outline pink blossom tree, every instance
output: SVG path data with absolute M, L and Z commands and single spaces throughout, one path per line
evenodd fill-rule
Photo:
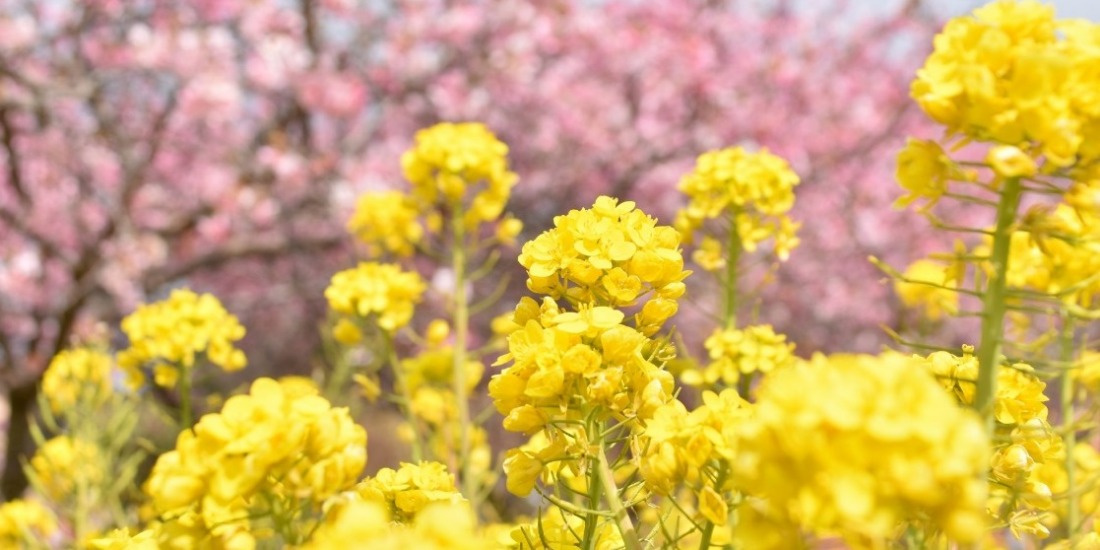
M 510 144 L 514 168 L 522 177 L 513 205 L 533 233 L 548 228 L 552 216 L 606 193 L 636 200 L 667 222 L 681 202 L 674 185 L 700 152 L 737 143 L 762 146 L 788 158 L 804 179 L 794 216 L 804 221 L 803 244 L 766 295 L 762 315 L 806 349 L 872 349 L 883 341 L 877 325 L 892 322 L 897 305 L 864 258 L 870 253 L 901 264 L 930 243 L 920 226 L 891 211 L 893 153 L 921 121 L 907 96 L 907 86 L 936 26 L 914 1 L 893 12 L 863 14 L 839 1 L 820 8 L 756 7 L 750 2 L 642 2 L 406 0 L 385 3 L 332 0 L 55 1 L 1 0 L 0 5 L 0 376 L 13 410 L 2 491 L 13 496 L 26 486 L 16 459 L 29 441 L 23 420 L 33 408 L 38 377 L 53 354 L 94 328 L 95 319 L 112 323 L 138 303 L 181 283 L 216 291 L 249 328 L 253 363 L 269 368 L 308 361 L 318 342 L 310 333 L 325 311 L 321 292 L 329 274 L 352 260 L 342 226 L 358 192 L 399 183 L 399 158 L 417 129 L 441 120 L 482 120 Z

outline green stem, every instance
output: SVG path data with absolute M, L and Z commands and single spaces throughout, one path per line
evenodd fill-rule
M 1074 428 L 1074 390 L 1071 363 L 1073 359 L 1074 330 L 1072 317 L 1063 315 L 1060 338 L 1060 359 L 1066 367 L 1062 372 L 1061 387 L 1061 404 L 1064 452 L 1065 456 L 1065 467 L 1067 479 L 1067 492 L 1071 493 L 1076 487 L 1074 449 L 1076 445 L 1076 432 Z M 1078 497 L 1070 494 L 1067 500 L 1067 510 L 1066 515 L 1067 535 L 1073 547 L 1072 541 L 1079 519 Z
M 1006 308 L 1005 299 L 1006 282 L 1012 226 L 1015 220 L 1021 197 L 1021 187 L 1019 178 L 1007 178 L 1001 191 L 996 214 L 996 224 L 993 234 L 992 252 L 990 258 L 991 270 L 983 297 L 981 337 L 978 353 L 979 369 L 976 392 L 973 407 L 985 420 L 988 434 L 992 435 L 993 425 L 993 403 L 996 390 L 996 373 L 999 361 L 1003 336 L 1003 325 Z
M 723 316 L 726 330 L 736 328 L 738 293 L 737 283 L 738 279 L 738 265 L 740 256 L 742 252 L 742 245 L 737 227 L 737 209 L 732 209 L 730 219 L 730 227 L 726 263 L 726 269 L 724 285 L 725 297 Z
M 479 492 L 470 471 L 470 435 L 469 430 L 470 418 L 465 367 L 468 341 L 469 321 L 468 299 L 466 292 L 466 229 L 464 223 L 464 212 L 460 202 L 456 200 L 452 206 L 451 218 L 452 230 L 452 267 L 454 279 L 454 299 L 453 308 L 455 335 L 453 358 L 453 390 L 456 402 L 459 441 L 458 454 L 460 482 L 463 495 L 470 501 L 471 508 L 476 514 L 479 507 Z
M 418 463 L 424 459 L 423 451 L 416 417 L 412 410 L 413 394 L 397 356 L 393 335 L 386 333 L 385 338 L 387 350 L 387 359 L 395 378 L 396 384 L 401 387 L 402 408 L 411 432 L 411 452 L 413 461 Z
M 600 469 L 596 460 L 590 458 L 589 463 L 589 469 L 587 493 L 587 507 L 589 511 L 585 517 L 585 526 L 581 542 L 583 550 L 595 550 L 597 541 L 596 531 L 602 517 L 593 512 L 599 509 L 600 500 L 603 487 L 601 483 Z M 599 443 L 602 453 L 602 442 Z
M 703 528 L 700 541 L 699 550 L 708 550 L 711 546 L 711 541 L 715 524 L 707 519 L 706 526 Z M 715 488 L 718 493 L 723 495 L 722 487 L 725 483 L 728 472 L 727 463 L 723 460 L 721 463 L 715 482 Z
M 642 546 L 636 530 L 623 504 L 609 463 L 601 442 L 598 452 L 598 472 L 600 483 L 605 489 L 606 500 L 609 508 L 616 520 L 626 550 L 641 550 Z

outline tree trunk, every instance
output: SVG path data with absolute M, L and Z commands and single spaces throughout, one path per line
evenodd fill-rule
M 21 497 L 28 485 L 28 480 L 21 461 L 33 448 L 29 424 L 37 399 L 37 384 L 32 383 L 10 389 L 8 395 L 10 406 L 9 427 L 2 478 L 0 478 L 0 492 L 6 502 Z

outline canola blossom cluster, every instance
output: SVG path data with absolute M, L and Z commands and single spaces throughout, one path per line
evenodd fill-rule
M 795 203 L 794 189 L 801 181 L 785 160 L 764 150 L 752 154 L 739 146 L 705 153 L 698 158 L 694 171 L 683 177 L 679 185 L 680 190 L 689 200 L 687 206 L 679 212 L 674 224 L 689 243 L 694 232 L 700 229 L 707 220 L 725 217 L 729 223 L 729 233 L 735 235 L 738 246 L 749 252 L 755 251 L 760 243 L 768 239 L 774 239 L 774 252 L 780 259 L 786 260 L 793 249 L 798 245 L 797 232 L 799 225 L 786 216 Z M 704 236 L 700 249 L 705 260 L 699 264 L 705 269 L 714 270 L 721 266 L 721 260 L 715 257 L 714 249 L 720 245 L 712 236 Z
M 0 546 L 8 548 L 18 548 L 33 547 L 51 539 L 58 531 L 59 527 L 55 516 L 48 508 L 37 502 L 27 500 L 17 499 L 0 504 Z
M 102 482 L 104 473 L 103 461 L 98 447 L 86 441 L 66 435 L 59 435 L 48 440 L 38 449 L 29 464 L 31 474 L 44 495 L 55 501 L 62 501 L 75 495 L 80 491 L 88 491 Z
M 998 0 L 975 10 L 972 16 L 952 19 L 934 40 L 934 50 L 911 85 L 911 94 L 923 110 L 951 133 L 1022 149 L 1029 155 L 1040 155 L 1051 169 L 1087 164 L 1100 157 L 1100 73 L 1094 70 L 1096 51 L 1100 36 L 1097 25 L 1081 20 L 1055 20 L 1054 7 L 1032 0 Z M 1010 158 L 1015 156 L 1011 149 L 1003 149 Z
M 928 259 L 921 259 L 912 263 L 894 284 L 895 291 L 904 306 L 921 311 L 924 318 L 933 321 L 939 321 L 956 314 L 959 307 L 959 295 L 957 291 L 957 281 L 952 280 L 949 269 L 938 262 Z
M 897 535 L 901 524 L 926 522 L 924 527 L 963 543 L 981 540 L 986 526 L 983 510 L 987 489 L 980 476 L 989 463 L 988 442 L 981 420 L 971 411 L 960 408 L 929 374 L 903 360 L 872 356 L 840 355 L 813 359 L 776 372 L 763 381 L 750 421 L 743 424 L 731 478 L 750 495 L 745 507 L 748 517 L 737 524 L 741 538 L 758 541 L 761 547 L 785 548 L 803 530 L 821 534 L 837 533 L 856 546 Z
M 379 328 L 391 333 L 407 325 L 411 319 L 415 308 L 426 288 L 426 284 L 417 272 L 403 271 L 399 265 L 362 262 L 357 267 L 336 273 L 325 291 L 325 296 L 331 309 L 346 320 L 345 331 L 357 330 L 351 320 L 359 318 L 373 318 Z M 342 336 L 337 332 L 339 338 L 354 341 L 358 339 L 357 332 Z
M 415 146 L 401 157 L 401 163 L 406 179 L 411 183 L 413 196 L 422 204 L 433 205 L 440 202 L 451 206 L 469 195 L 470 199 L 465 221 L 470 228 L 481 222 L 491 222 L 499 218 L 518 178 L 509 168 L 507 160 L 508 147 L 483 125 L 475 123 L 443 123 L 418 132 L 415 137 Z
M 647 335 L 653 335 L 678 309 L 676 301 L 686 290 L 683 281 L 691 272 L 684 270 L 679 234 L 671 227 L 658 225 L 656 220 L 635 208 L 635 203 L 602 196 L 588 209 L 575 210 L 554 218 L 554 227 L 524 245 L 518 260 L 528 273 L 527 286 L 533 292 L 556 300 L 564 299 L 575 306 L 598 303 L 611 308 L 642 306 L 635 316 L 636 328 Z M 583 315 L 573 311 L 571 315 Z
M 369 502 L 378 504 L 384 507 L 390 520 L 397 523 L 412 524 L 424 510 L 438 504 L 459 506 L 467 502 L 457 489 L 454 477 L 441 462 L 422 462 L 418 464 L 402 463 L 398 469 L 384 468 L 380 470 L 373 476 L 362 481 L 345 494 L 348 503 L 355 502 Z
M 62 351 L 53 358 L 43 375 L 42 384 L 42 391 L 48 401 L 50 408 L 55 414 L 74 407 L 78 402 L 87 401 L 93 404 L 102 402 L 111 395 L 112 385 L 111 375 L 112 359 L 109 354 L 91 347 L 83 347 Z
M 1063 462 L 1065 450 L 1061 440 L 1047 420 L 1048 412 L 1044 390 L 1046 385 L 1029 365 L 1017 363 L 1003 366 L 997 371 L 997 391 L 995 395 L 993 415 L 995 422 L 993 455 L 990 460 L 989 483 L 990 494 L 989 509 L 995 518 L 1006 523 L 1015 533 L 1025 532 L 1045 537 L 1050 531 L 1039 521 L 1052 506 L 1052 489 L 1042 481 L 1041 470 L 1042 465 Z M 970 347 L 965 347 L 961 356 L 940 350 L 916 361 L 935 375 L 943 387 L 962 404 L 973 404 L 979 367 Z
M 399 434 L 406 438 L 412 438 L 418 433 L 425 438 L 429 457 L 454 463 L 457 459 L 454 455 L 461 435 L 451 428 L 458 420 L 458 403 L 453 386 L 455 362 L 454 345 L 445 342 L 450 330 L 445 321 L 435 320 L 429 326 L 425 339 L 426 346 L 418 355 L 400 361 L 397 367 L 400 374 L 395 390 L 409 399 L 408 407 L 415 426 L 406 426 L 410 431 Z M 467 435 L 470 447 L 467 458 L 470 474 L 484 479 L 488 483 L 496 478 L 491 470 L 492 452 L 488 444 L 488 434 L 482 426 L 468 426 Z M 465 389 L 467 393 L 474 392 L 481 382 L 486 367 L 481 361 L 467 357 L 463 363 Z
M 740 431 L 752 415 L 751 405 L 730 388 L 719 393 L 703 392 L 701 405 L 690 411 L 678 400 L 671 400 L 657 409 L 636 442 L 634 451 L 639 458 L 639 471 L 648 489 L 659 495 L 674 495 L 679 487 L 686 487 L 695 493 L 701 517 L 719 526 L 727 526 L 730 509 L 722 494 L 733 488 L 729 474 L 738 454 Z
M 303 546 L 301 550 L 325 550 L 337 548 L 368 548 L 380 550 L 403 550 L 413 548 L 425 550 L 479 550 L 502 547 L 492 535 L 481 532 L 468 508 L 457 504 L 434 503 L 427 507 L 411 522 L 395 522 L 388 509 L 376 501 L 355 501 L 335 509 L 317 530 L 309 543 Z
M 775 333 L 771 325 L 754 325 L 739 329 L 716 329 L 704 342 L 710 361 L 703 369 L 687 369 L 681 375 L 681 381 L 690 386 L 715 387 L 720 384 L 727 387 L 735 386 L 743 376 L 758 373 L 766 375 L 777 369 L 788 367 L 798 360 L 794 353 L 794 343 L 787 343 L 785 335 Z
M 235 371 L 246 367 L 247 360 L 243 352 L 233 344 L 245 336 L 245 330 L 236 317 L 226 311 L 217 298 L 209 294 L 197 294 L 189 290 L 175 290 L 167 300 L 142 306 L 122 320 L 122 329 L 130 340 L 130 347 L 118 353 L 117 362 L 126 374 L 131 387 L 138 388 L 145 384 L 144 367 L 151 367 L 156 385 L 169 388 L 175 387 L 183 370 L 189 371 L 196 366 L 197 357 L 201 352 L 212 363 L 227 371 Z
M 259 535 L 253 532 L 249 518 L 254 514 L 270 514 L 278 524 L 280 510 L 295 514 L 297 502 L 319 503 L 354 486 L 366 463 L 366 431 L 352 420 L 346 408 L 333 408 L 311 385 L 260 378 L 252 384 L 250 393 L 229 398 L 220 412 L 203 416 L 192 430 L 181 431 L 175 449 L 159 457 L 145 485 L 161 548 L 195 548 L 206 547 L 251 548 Z
M 459 218 L 464 232 L 476 232 L 482 224 L 497 223 L 496 238 L 501 242 L 511 242 L 523 227 L 520 221 L 504 215 L 504 209 L 518 176 L 509 169 L 507 157 L 508 147 L 494 136 L 484 125 L 477 123 L 442 123 L 417 132 L 415 145 L 402 156 L 401 162 L 405 177 L 411 188 L 408 193 L 397 190 L 384 190 L 365 193 L 359 199 L 346 228 L 366 245 L 371 258 L 389 254 L 404 258 L 418 251 L 432 248 L 429 237 L 440 233 L 447 218 Z
M 347 230 L 368 246 L 369 255 L 373 257 L 388 253 L 401 257 L 411 256 L 422 242 L 425 236 L 425 226 L 420 222 L 421 210 L 419 203 L 412 197 L 398 191 L 391 190 L 363 194 L 358 200 L 354 214 L 347 223 Z

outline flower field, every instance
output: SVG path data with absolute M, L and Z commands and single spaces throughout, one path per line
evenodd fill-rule
M 845 325 L 818 327 L 798 334 L 828 335 L 832 345 L 806 350 L 766 315 L 771 299 L 797 263 L 810 220 L 798 218 L 808 181 L 781 152 L 751 142 L 705 150 L 677 176 L 675 213 L 653 215 L 667 205 L 598 191 L 539 223 L 512 208 L 526 178 L 513 159 L 514 147 L 480 122 L 436 122 L 407 135 L 407 150 L 389 157 L 402 184 L 357 194 L 342 237 L 356 248 L 325 274 L 319 317 L 279 311 L 300 333 L 320 332 L 321 357 L 300 373 L 281 375 L 246 353 L 248 340 L 274 337 L 250 326 L 216 295 L 178 285 L 158 300 L 141 300 L 115 323 L 76 334 L 45 362 L 28 416 L 12 418 L 9 435 L 23 429 L 34 444 L 17 462 L 30 487 L 0 505 L 0 546 L 15 548 L 167 549 L 340 548 L 391 549 L 953 549 L 1000 548 L 1100 549 L 1100 351 L 1096 346 L 1100 285 L 1100 24 L 1057 18 L 1052 7 L 1028 0 L 997 0 L 944 24 L 909 85 L 909 100 L 934 126 L 929 132 L 898 135 L 892 205 L 917 217 L 940 248 L 913 250 L 907 265 L 892 255 L 863 258 L 904 314 L 882 330 L 888 344 L 874 353 L 848 343 Z

